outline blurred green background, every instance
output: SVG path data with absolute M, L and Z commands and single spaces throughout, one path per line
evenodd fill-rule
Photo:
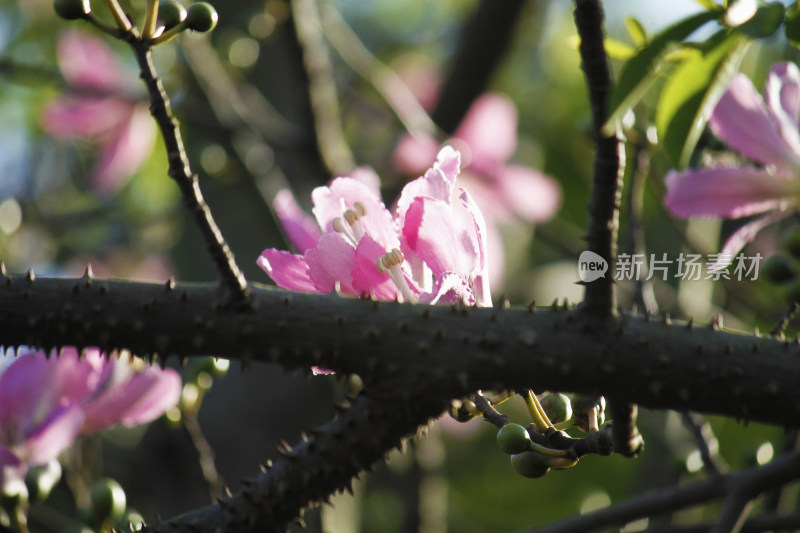
M 168 176 L 163 144 L 158 140 L 145 164 L 114 194 L 98 195 L 88 177 L 99 151 L 90 141 L 54 139 L 43 132 L 40 119 L 44 107 L 66 89 L 54 54 L 59 36 L 67 27 L 97 34 L 89 25 L 58 20 L 49 0 L 0 0 L 0 257 L 10 271 L 52 276 L 79 276 L 90 261 L 97 276 L 162 282 L 171 275 L 179 281 L 212 281 L 216 274 Z M 254 261 L 265 247 L 287 248 L 270 208 L 271 197 L 287 183 L 305 209 L 311 209 L 309 191 L 332 178 L 318 155 L 308 101 L 307 84 L 288 1 L 230 0 L 218 3 L 220 26 L 209 36 L 187 35 L 154 51 L 208 203 L 250 281 L 270 283 Z M 694 443 L 675 413 L 643 412 L 640 423 L 648 448 L 639 459 L 588 456 L 577 467 L 530 481 L 515 474 L 495 443 L 495 430 L 480 419 L 461 425 L 446 419 L 355 487 L 356 496 L 338 497 L 335 510 L 313 511 L 307 520 L 312 531 L 343 532 L 519 532 L 700 475 Z M 509 96 L 519 109 L 519 146 L 511 161 L 543 170 L 560 184 L 564 197 L 556 218 L 541 225 L 504 225 L 505 284 L 493 287 L 495 297 L 505 293 L 514 305 L 547 304 L 558 298 L 581 301 L 575 262 L 583 247 L 593 154 L 587 96 L 576 48 L 570 1 L 527 2 L 514 27 L 510 46 L 486 87 Z M 296 441 L 302 431 L 330 420 L 333 400 L 343 394 L 337 378 L 286 376 L 277 366 L 257 365 L 243 373 L 235 363 L 227 376 L 217 379 L 203 402 L 199 422 L 215 453 L 220 475 L 233 490 L 274 452 L 278 440 Z M 192 441 L 181 425 L 162 421 L 140 430 L 114 430 L 83 443 L 89 475 L 114 477 L 126 488 L 129 503 L 150 520 L 173 515 L 210 502 Z M 376 58 L 408 80 L 435 86 L 447 79 L 466 22 L 479 5 L 476 0 L 340 0 L 328 2 Z M 637 108 L 631 129 L 619 246 L 627 251 L 631 226 L 626 207 L 633 175 L 639 173 L 644 187 L 642 224 L 646 252 L 674 256 L 691 249 L 711 253 L 740 222 L 680 221 L 666 213 L 662 204 L 667 159 L 647 141 L 654 103 L 648 97 Z M 381 177 L 388 204 L 406 180 L 392 165 L 392 153 L 404 126 L 374 88 L 330 49 L 344 135 L 358 165 L 371 165 Z M 790 306 L 783 289 L 758 280 L 709 283 L 668 281 L 649 285 L 660 310 L 701 322 L 721 313 L 731 328 L 770 330 Z M 712 418 L 722 457 L 732 469 L 765 461 L 782 448 L 783 430 Z M 607 1 L 609 37 L 630 44 L 623 18 L 636 16 L 651 34 L 700 7 L 692 0 L 669 2 Z M 751 47 L 743 68 L 760 88 L 772 61 L 798 58 L 795 50 L 776 37 Z M 793 218 L 764 231 L 747 251 L 768 256 L 778 251 L 781 232 L 798 224 Z M 131 52 L 107 38 L 130 77 L 131 99 L 143 98 Z M 72 506 L 66 480 L 46 505 L 68 515 Z M 714 506 L 689 510 L 677 521 L 713 517 Z M 527 423 L 525 411 L 514 401 L 502 409 L 520 423 Z M 620 283 L 621 305 L 632 306 L 636 288 Z M 234 89 L 250 123 L 230 109 Z M 144 1 L 130 0 L 129 11 L 140 20 Z M 416 516 L 423 524 L 417 529 L 405 525 Z M 715 148 L 708 135 L 702 147 Z

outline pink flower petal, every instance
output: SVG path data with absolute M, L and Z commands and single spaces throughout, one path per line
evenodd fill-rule
M 452 272 L 444 272 L 441 276 L 434 284 L 432 292 L 424 294 L 420 296 L 420 303 L 434 305 L 439 303 L 446 304 L 450 304 L 463 303 L 468 306 L 475 305 L 476 300 L 470 288 L 469 282 L 462 275 Z
M 21 355 L 0 374 L 0 425 L 10 425 L 24 432 L 37 422 L 33 419 L 40 413 L 47 413 L 51 407 L 57 403 L 48 389 L 42 390 L 42 384 L 49 384 L 53 369 L 53 364 L 46 359 L 42 353 L 26 355 Z
M 274 249 L 268 249 L 263 251 L 257 261 L 258 265 L 267 273 L 278 286 L 291 290 L 303 292 L 318 292 L 308 272 L 308 266 L 304 257 L 285 251 Z
M 406 246 L 424 260 L 437 280 L 445 272 L 451 271 L 459 273 L 466 278 L 470 275 L 479 257 L 475 244 L 456 219 L 451 207 L 442 201 L 427 197 L 418 197 L 410 204 L 405 217 L 402 232 Z
M 112 137 L 106 142 L 100 159 L 93 170 L 92 175 L 93 186 L 99 194 L 112 194 L 122 187 L 141 165 L 150 153 L 155 139 L 156 127 L 146 105 L 142 104 L 130 108 L 130 114 L 127 121 L 122 125 L 116 135 Z
M 403 189 L 397 203 L 396 210 L 398 222 L 402 227 L 408 206 L 418 197 L 428 197 L 440 200 L 447 204 L 451 203 L 454 184 L 460 170 L 460 154 L 450 146 L 445 146 L 440 150 L 435 163 L 423 176 L 407 184 Z
M 765 88 L 765 100 L 768 108 L 783 137 L 796 153 L 800 153 L 800 134 L 798 130 L 798 121 L 800 117 L 800 70 L 793 62 L 776 63 L 772 68 L 768 77 Z
M 489 279 L 487 231 L 485 222 L 480 210 L 477 206 L 472 198 L 466 190 L 460 189 L 459 198 L 471 217 L 473 225 L 474 232 L 473 236 L 474 242 L 477 247 L 477 255 L 474 262 L 473 269 L 470 275 L 471 284 L 475 297 L 478 306 L 485 307 L 492 307 L 492 302 L 489 284 Z
M 791 215 L 792 211 L 774 211 L 745 224 L 734 232 L 728 239 L 724 245 L 720 253 L 720 258 L 725 257 L 733 259 L 744 246 L 753 240 L 761 229 Z M 708 270 L 712 270 L 716 267 L 712 266 Z
M 273 201 L 273 206 L 276 215 L 289 241 L 301 255 L 315 246 L 322 234 L 314 218 L 301 209 L 291 192 L 287 189 L 283 189 L 278 192 Z
M 361 166 L 349 172 L 346 176 L 360 182 L 369 188 L 376 196 L 380 196 L 380 178 L 374 170 L 368 166 Z
M 397 296 L 397 288 L 387 274 L 380 272 L 377 267 L 377 260 L 388 252 L 370 236 L 366 235 L 360 241 L 356 249 L 354 265 L 352 272 L 353 288 L 358 294 L 371 295 L 380 300 L 394 300 Z
M 468 165 L 479 172 L 490 173 L 498 166 L 506 162 L 513 154 L 516 149 L 517 141 L 517 126 L 518 120 L 516 108 L 512 101 L 503 95 L 488 93 L 475 100 L 462 122 L 456 131 L 454 136 L 466 141 L 471 151 Z
M 28 464 L 33 465 L 43 464 L 54 458 L 66 448 L 71 445 L 77 435 L 84 420 L 84 412 L 77 403 L 70 403 L 57 409 L 42 423 L 32 432 L 28 435 L 22 447 L 24 458 Z
M 59 39 L 57 50 L 59 65 L 65 79 L 74 87 L 109 91 L 119 87 L 122 75 L 116 58 L 103 39 L 76 31 L 65 31 Z
M 495 181 L 496 187 L 500 190 L 506 204 L 521 218 L 530 222 L 538 223 L 548 221 L 556 214 L 561 202 L 561 190 L 558 184 L 549 176 L 530 168 L 517 165 L 506 165 L 501 168 Z
M 85 433 L 119 424 L 130 426 L 146 423 L 152 421 L 178 402 L 181 391 L 181 378 L 174 370 L 149 367 L 135 374 L 123 383 L 112 386 L 84 407 L 86 417 L 80 432 Z
M 325 233 L 315 248 L 307 251 L 304 257 L 308 266 L 308 274 L 313 282 L 317 292 L 328 293 L 333 291 L 338 282 L 340 292 L 344 294 L 358 295 L 359 293 L 353 286 L 352 274 L 355 263 L 356 248 L 339 233 Z
M 393 156 L 393 164 L 401 173 L 412 175 L 418 175 L 423 172 L 431 166 L 435 160 L 439 147 L 439 142 L 431 136 L 424 133 L 403 134 L 396 147 Z
M 766 107 L 763 100 L 747 77 L 738 73 L 731 81 L 729 87 L 715 108 L 709 120 L 709 126 L 716 135 L 730 146 L 745 155 L 765 165 L 774 165 L 782 171 L 789 171 L 800 168 L 800 153 L 781 136 Z
M 763 169 L 748 167 L 741 168 L 727 167 L 692 169 L 680 172 L 670 171 L 666 177 L 667 194 L 664 203 L 670 211 L 679 217 L 704 216 L 735 218 L 747 216 L 773 209 L 780 209 L 800 200 L 800 181 L 777 176 Z
M 333 180 L 329 187 L 318 187 L 312 192 L 313 210 L 320 227 L 326 233 L 333 233 L 333 221 L 343 216 L 346 209 L 353 209 L 355 202 L 361 202 L 366 209 L 366 215 L 361 218 L 361 222 L 366 232 L 387 249 L 398 247 L 399 243 L 392 217 L 380 198 L 371 188 L 361 182 L 351 178 L 341 177 Z
M 101 99 L 87 98 L 68 98 L 64 97 L 49 104 L 44 110 L 41 121 L 43 129 L 52 136 L 65 139 L 97 139 L 117 131 L 129 117 L 131 108 L 129 102 L 115 98 L 105 98 Z

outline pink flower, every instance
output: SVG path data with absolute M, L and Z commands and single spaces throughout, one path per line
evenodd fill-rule
M 64 348 L 58 357 L 52 356 L 48 359 L 43 352 L 20 347 L 15 358 L 12 349 L 5 353 L 0 349 L 0 493 L 6 484 L 22 478 L 29 466 L 45 464 L 69 446 L 78 435 L 119 424 L 130 426 L 151 422 L 179 400 L 181 389 L 180 376 L 173 370 L 148 366 L 136 371 L 129 357 L 109 360 L 96 349 L 88 349 L 82 359 L 73 347 Z
M 453 201 L 455 182 L 460 170 L 460 155 L 452 147 L 444 147 L 439 153 L 435 163 L 423 176 L 407 184 L 398 200 L 394 215 L 384 205 L 380 198 L 374 173 L 360 169 L 351 177 L 337 177 L 328 186 L 315 189 L 312 194 L 317 230 L 289 195 L 283 193 L 276 198 L 276 211 L 292 242 L 302 255 L 269 248 L 259 256 L 258 263 L 279 286 L 297 291 L 327 293 L 335 290 L 346 295 L 370 295 L 383 300 L 403 300 L 433 304 L 440 302 L 452 303 L 462 301 L 469 305 L 492 306 L 489 290 L 486 232 L 483 216 L 468 192 L 458 188 L 458 201 Z
M 545 222 L 554 216 L 560 204 L 561 194 L 560 187 L 552 178 L 531 168 L 507 163 L 517 148 L 517 135 L 518 115 L 513 102 L 503 95 L 489 93 L 477 98 L 449 142 L 461 150 L 464 155 L 464 170 L 459 183 L 472 194 L 477 204 L 486 217 L 487 228 L 493 248 L 492 256 L 500 259 L 492 264 L 492 284 L 499 284 L 502 279 L 502 244 L 495 222 L 511 224 L 520 219 L 536 223 Z M 395 166 L 404 173 L 414 174 L 427 167 L 433 160 L 439 145 L 438 141 L 429 135 L 422 133 L 412 133 L 401 138 L 395 151 L 394 160 Z
M 759 214 L 763 215 L 735 231 L 723 247 L 721 256 L 732 257 L 754 238 L 760 229 L 787 216 L 800 207 L 800 132 L 797 127 L 800 114 L 800 71 L 793 63 L 778 63 L 772 68 L 767 80 L 763 99 L 746 76 L 738 73 L 710 116 L 709 125 L 714 134 L 743 155 L 755 161 L 759 165 L 725 166 L 669 172 L 666 177 L 667 195 L 665 199 L 665 206 L 676 215 L 684 218 L 696 216 L 737 218 Z
M 92 184 L 95 190 L 103 194 L 110 194 L 118 190 L 139 167 L 150 153 L 155 136 L 155 125 L 150 115 L 148 104 L 129 95 L 131 84 L 124 81 L 125 77 L 113 54 L 101 39 L 73 31 L 63 33 L 57 48 L 60 69 L 66 81 L 74 90 L 64 94 L 45 108 L 41 119 L 44 130 L 51 135 L 67 140 L 84 139 L 94 141 L 100 146 L 100 155 L 92 172 Z

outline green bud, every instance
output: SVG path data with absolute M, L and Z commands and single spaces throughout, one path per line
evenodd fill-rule
M 164 26 L 165 30 L 168 30 L 183 22 L 187 17 L 187 11 L 184 6 L 175 0 L 161 0 L 159 4 L 158 19 L 158 24 Z
M 773 35 L 783 24 L 786 11 L 783 5 L 779 2 L 771 2 L 758 8 L 754 16 L 738 28 L 742 33 L 754 38 L 764 38 Z
M 116 528 L 122 531 L 127 531 L 129 530 L 138 531 L 146 526 L 144 519 L 138 511 L 128 508 L 120 519 L 116 523 Z
M 525 477 L 532 478 L 536 478 L 541 477 L 548 473 L 550 469 L 546 461 L 547 457 L 539 453 L 532 451 L 528 451 L 517 454 L 511 456 L 511 462 L 512 466 L 516 472 Z
M 92 502 L 90 516 L 90 522 L 98 526 L 107 523 L 114 523 L 122 517 L 126 508 L 126 496 L 124 491 L 120 484 L 114 480 L 109 478 L 105 478 L 97 482 L 93 487 L 91 493 Z
M 44 465 L 31 466 L 25 476 L 25 483 L 27 487 L 31 501 L 42 501 L 46 500 L 53 488 L 61 478 L 62 471 L 60 463 L 55 458 Z
M 518 424 L 506 424 L 497 432 L 497 441 L 498 445 L 503 452 L 509 454 L 519 454 L 530 449 L 530 437 L 526 429 L 522 426 Z
M 797 267 L 793 259 L 785 255 L 775 255 L 766 259 L 761 266 L 761 273 L 770 283 L 779 284 L 789 282 L 797 277 Z
M 67 20 L 73 20 L 86 18 L 91 12 L 90 0 L 54 0 L 53 4 L 55 12 L 61 17 Z
M 198 2 L 191 5 L 188 9 L 186 21 L 186 27 L 194 31 L 201 32 L 207 32 L 213 29 L 216 25 L 218 21 L 218 14 L 213 6 L 206 2 Z
M 572 416 L 573 412 L 570 398 L 561 393 L 549 393 L 540 400 L 540 404 L 545 411 L 548 417 L 553 424 L 557 424 L 569 420 Z

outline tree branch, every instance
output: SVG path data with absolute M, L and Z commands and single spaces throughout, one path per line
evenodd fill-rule
M 525 308 L 496 309 L 414 305 L 297 293 L 254 285 L 252 308 L 225 309 L 213 284 L 163 285 L 92 279 L 44 279 L 29 275 L 0 279 L 0 337 L 6 345 L 65 346 L 98 346 L 106 350 L 125 347 L 140 355 L 183 356 L 213 355 L 247 361 L 275 362 L 288 369 L 321 366 L 345 374 L 359 374 L 368 389 L 377 388 L 381 395 L 415 398 L 435 396 L 443 401 L 465 397 L 478 390 L 558 390 L 603 395 L 657 409 L 691 410 L 795 427 L 800 423 L 800 383 L 799 346 L 785 341 L 622 316 L 599 328 L 581 320 L 578 312 L 559 308 L 532 314 Z
M 607 102 L 612 85 L 608 62 L 604 47 L 603 10 L 599 0 L 575 0 L 575 23 L 581 40 L 580 49 L 581 62 L 588 86 L 593 118 L 593 128 L 596 144 L 593 185 L 589 208 L 587 239 L 588 249 L 604 258 L 609 266 L 609 272 L 613 272 L 616 253 L 616 242 L 622 178 L 625 164 L 624 146 L 617 134 L 609 137 L 603 134 L 602 129 L 608 115 Z M 615 309 L 615 299 L 613 287 L 613 276 L 608 275 L 586 285 L 583 307 L 590 316 L 601 318 L 612 315 Z
M 726 475 L 713 477 L 701 482 L 665 489 L 592 513 L 571 518 L 555 524 L 536 529 L 533 533 L 575 533 L 599 530 L 611 526 L 620 526 L 637 519 L 674 511 L 685 507 L 699 504 L 731 494 L 746 495 L 751 498 L 773 486 L 786 484 L 800 477 L 800 453 L 796 453 L 778 458 L 766 466 L 752 468 Z
M 182 195 L 184 203 L 203 236 L 210 254 L 221 277 L 221 286 L 226 292 L 226 297 L 236 304 L 246 304 L 248 300 L 248 288 L 246 279 L 237 264 L 234 256 L 217 225 L 200 189 L 197 175 L 193 173 L 183 142 L 178 121 L 172 114 L 169 98 L 155 69 L 150 43 L 130 34 L 125 37 L 134 50 L 142 78 L 146 85 L 151 99 L 151 113 L 157 122 L 165 142 L 169 166 L 169 174 L 177 183 Z

